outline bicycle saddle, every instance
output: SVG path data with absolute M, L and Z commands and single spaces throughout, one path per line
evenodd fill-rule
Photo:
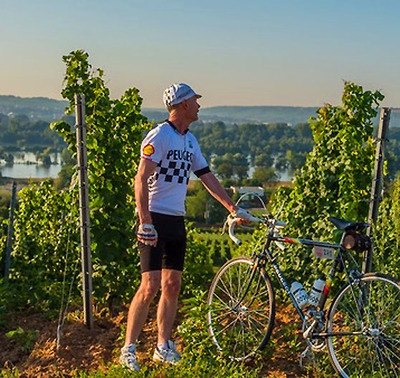
M 355 222 L 349 221 L 335 217 L 328 217 L 328 220 L 332 222 L 337 228 L 341 230 L 350 229 L 360 229 L 369 226 L 369 224 L 360 222 Z

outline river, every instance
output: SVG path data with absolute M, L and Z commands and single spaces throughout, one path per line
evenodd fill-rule
M 45 166 L 38 162 L 35 154 L 28 152 L 17 152 L 13 153 L 14 159 L 14 164 L 7 165 L 4 161 L 0 161 L 0 172 L 3 177 L 18 178 L 57 178 L 62 166 L 61 163 L 60 154 L 50 154 L 51 161 L 55 162 L 49 166 Z M 286 170 L 282 171 L 277 171 L 280 181 L 290 181 L 293 177 L 293 171 Z M 249 167 L 249 175 L 251 176 L 254 167 Z
M 0 161 L 0 172 L 3 177 L 20 178 L 57 178 L 58 174 L 61 169 L 61 165 L 60 154 L 50 154 L 50 158 L 53 163 L 49 166 L 45 166 L 37 161 L 36 154 L 29 152 L 16 152 L 12 154 L 14 158 L 14 164 L 6 164 L 5 161 Z

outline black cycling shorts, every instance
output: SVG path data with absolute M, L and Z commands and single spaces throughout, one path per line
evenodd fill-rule
M 152 271 L 164 269 L 172 269 L 180 271 L 183 271 L 185 253 L 186 249 L 186 233 L 183 216 L 174 216 L 151 212 L 152 222 L 158 234 L 158 241 L 156 247 L 145 245 L 139 241 L 138 246 L 140 252 L 141 272 Z

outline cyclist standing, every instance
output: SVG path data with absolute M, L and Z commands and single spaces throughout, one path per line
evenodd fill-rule
M 197 175 L 210 193 L 230 212 L 245 220 L 249 217 L 249 213 L 235 205 L 212 172 L 202 154 L 196 138 L 189 130 L 190 124 L 197 120 L 200 107 L 198 103 L 199 95 L 188 85 L 181 83 L 172 85 L 164 91 L 164 103 L 169 112 L 169 118 L 154 129 L 143 140 L 141 148 L 141 158 L 135 180 L 135 196 L 139 218 L 138 236 L 142 277 L 140 286 L 131 303 L 128 316 L 125 345 L 121 351 L 120 364 L 138 372 L 140 369 L 136 359 L 136 342 L 147 318 L 150 304 L 161 287 L 161 295 L 157 309 L 158 341 L 152 360 L 175 364 L 179 362 L 181 358 L 172 339 L 172 328 L 176 316 L 186 245 L 186 233 L 184 224 L 185 200 L 190 171 Z

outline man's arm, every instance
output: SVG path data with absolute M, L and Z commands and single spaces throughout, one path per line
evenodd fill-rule
M 141 159 L 139 165 L 136 177 L 135 178 L 135 196 L 136 204 L 139 216 L 139 220 L 140 224 L 152 224 L 152 221 L 149 209 L 149 198 L 148 179 L 155 170 L 157 165 L 157 163 L 147 159 Z
M 213 173 L 209 172 L 199 176 L 203 184 L 213 197 L 217 199 L 230 213 L 237 212 L 238 208 L 231 199 L 228 195 L 225 190 L 220 183 Z

